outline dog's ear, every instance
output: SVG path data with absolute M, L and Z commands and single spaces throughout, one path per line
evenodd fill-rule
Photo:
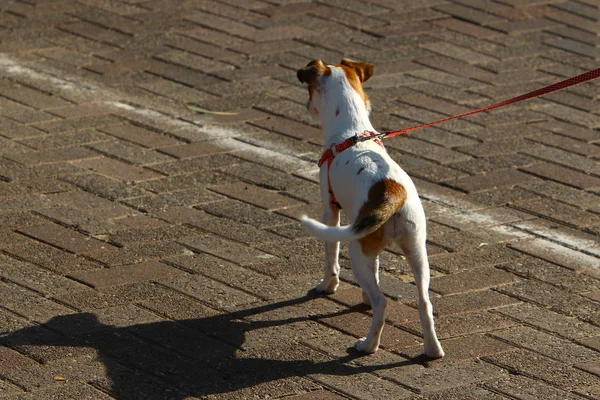
M 373 74 L 374 66 L 372 63 L 364 62 L 356 62 L 346 58 L 341 60 L 341 64 L 349 67 L 354 70 L 357 75 L 362 83 L 366 82 Z
M 308 63 L 306 67 L 297 71 L 297 76 L 300 82 L 310 84 L 314 82 L 319 76 L 325 75 L 329 75 L 331 72 L 330 68 L 326 66 L 322 60 L 318 59 L 312 61 Z

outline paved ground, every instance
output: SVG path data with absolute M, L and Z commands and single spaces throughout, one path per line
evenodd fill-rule
M 320 156 L 320 132 L 305 111 L 306 92 L 296 80 L 295 71 L 316 57 L 336 63 L 344 56 L 375 63 L 375 75 L 368 83 L 376 127 L 393 130 L 479 107 L 598 67 L 600 26 L 598 0 L 326 0 L 318 3 L 295 0 L 3 0 L 0 5 L 0 326 L 0 399 L 193 399 L 197 398 L 386 399 L 600 399 L 600 131 L 599 82 L 586 84 L 540 99 L 389 140 L 387 149 L 416 180 L 429 220 L 429 248 L 433 274 L 431 289 L 439 332 L 448 357 L 429 363 L 419 358 L 422 348 L 411 273 L 394 248 L 383 255 L 382 287 L 391 299 L 381 352 L 364 358 L 347 348 L 368 330 L 369 312 L 357 305 L 360 295 L 348 270 L 343 270 L 344 283 L 334 297 L 316 297 L 310 290 L 320 277 L 322 245 L 305 234 L 294 218 L 303 213 L 320 215 L 315 160 Z M 233 114 L 196 113 L 189 105 Z

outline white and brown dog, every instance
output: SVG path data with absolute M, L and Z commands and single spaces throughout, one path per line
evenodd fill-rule
M 363 301 L 373 307 L 373 320 L 368 336 L 357 341 L 354 348 L 367 353 L 373 353 L 378 349 L 384 324 L 387 301 L 379 287 L 378 256 L 386 244 L 394 242 L 400 246 L 414 273 L 418 294 L 420 319 L 424 334 L 424 351 L 427 356 L 433 358 L 444 357 L 444 352 L 435 334 L 432 307 L 428 293 L 430 274 L 426 250 L 426 218 L 414 184 L 410 178 L 387 153 L 379 141 L 371 139 L 357 142 L 354 138 L 376 133 L 369 119 L 370 102 L 361 85 L 373 74 L 373 65 L 344 59 L 340 64 L 326 65 L 320 60 L 313 61 L 297 72 L 298 80 L 308 84 L 309 97 L 307 109 L 320 120 L 323 130 L 326 150 L 320 164 L 321 193 L 324 204 L 323 223 L 304 216 L 302 222 L 311 234 L 325 241 L 325 271 L 323 280 L 317 286 L 318 292 L 333 293 L 338 288 L 340 267 L 338 261 L 339 241 L 350 241 L 349 253 L 353 272 L 363 291 Z M 340 228 L 340 208 L 343 209 L 351 224 Z

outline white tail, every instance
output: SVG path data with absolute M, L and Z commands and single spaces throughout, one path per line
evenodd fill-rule
M 343 241 L 345 242 L 359 239 L 369 234 L 371 231 L 366 231 L 356 232 L 354 225 L 339 226 L 330 226 L 308 217 L 305 215 L 300 217 L 302 223 L 311 235 L 325 241 Z

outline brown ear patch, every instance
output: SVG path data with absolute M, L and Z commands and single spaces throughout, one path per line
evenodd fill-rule
M 370 257 L 375 257 L 381 252 L 384 246 L 384 223 L 392 216 L 406 203 L 407 193 L 403 185 L 391 179 L 386 179 L 376 183 L 370 188 L 367 201 L 360 209 L 357 221 L 372 221 L 373 224 L 380 225 L 378 229 L 359 240 L 363 253 Z
M 372 63 L 364 62 L 356 62 L 346 58 L 341 60 L 341 64 L 350 68 L 355 72 L 361 83 L 365 82 L 373 75 L 374 67 Z
M 297 77 L 300 82 L 309 84 L 310 85 L 316 81 L 319 76 L 331 74 L 331 69 L 324 64 L 322 60 L 318 59 L 319 60 L 314 60 L 307 64 L 307 66 L 297 71 Z

